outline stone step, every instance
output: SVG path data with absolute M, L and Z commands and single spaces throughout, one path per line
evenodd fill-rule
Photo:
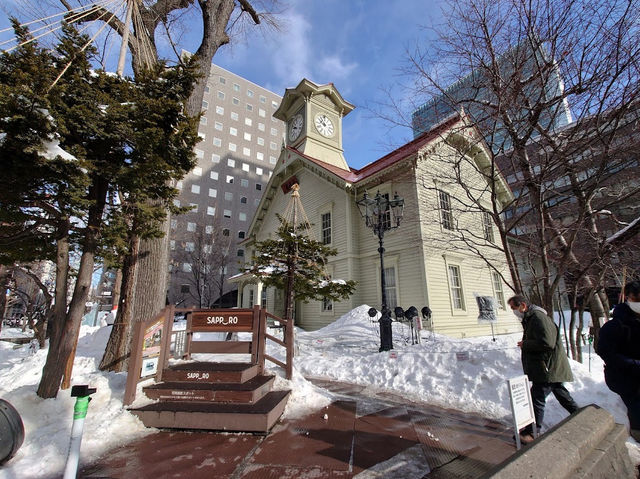
M 208 401 L 224 403 L 255 403 L 271 390 L 275 376 L 269 376 L 259 375 L 243 383 L 162 382 L 142 388 L 145 395 L 151 399 L 167 401 Z
M 188 401 L 162 401 L 139 408 L 129 409 L 133 414 L 139 417 L 146 427 L 181 429 L 190 429 L 251 432 L 267 432 L 271 429 L 283 412 L 291 390 L 270 391 L 261 399 L 253 404 L 219 403 Z
M 175 364 L 163 370 L 162 376 L 162 380 L 166 382 L 214 383 L 243 383 L 255 377 L 259 373 L 259 368 L 257 364 L 245 363 L 222 363 L 200 362 L 189 362 L 185 363 Z

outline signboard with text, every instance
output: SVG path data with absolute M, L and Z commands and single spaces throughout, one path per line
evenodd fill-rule
M 195 332 L 251 332 L 253 329 L 253 324 L 254 314 L 252 310 L 214 310 L 210 311 L 193 312 L 191 319 L 191 329 Z
M 518 449 L 520 448 L 519 431 L 528 425 L 533 424 L 534 436 L 536 430 L 535 423 L 535 419 L 529 384 L 528 377 L 524 375 L 515 378 L 509 379 L 508 383 L 511 407 L 513 416 L 516 440 Z

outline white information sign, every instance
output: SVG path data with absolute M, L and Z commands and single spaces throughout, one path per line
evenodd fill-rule
M 529 384 L 528 377 L 524 375 L 515 378 L 509 379 L 508 383 L 511 407 L 513 416 L 516 440 L 519 449 L 520 448 L 519 433 L 520 430 L 530 424 L 534 425 L 533 429 L 535 434 L 536 429 L 535 424 L 535 419 Z

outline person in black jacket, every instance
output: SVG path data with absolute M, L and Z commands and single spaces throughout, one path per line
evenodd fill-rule
M 604 324 L 600 331 L 597 352 L 605 362 L 605 380 L 608 387 L 613 391 L 619 394 L 627 408 L 631 435 L 635 440 L 640 442 L 640 281 L 634 281 L 626 284 L 624 288 L 624 294 L 627 299 L 625 303 L 618 304 L 614 309 L 612 319 Z
M 509 298 L 508 303 L 515 315 L 522 321 L 523 331 L 523 339 L 517 344 L 521 349 L 521 354 L 523 370 L 531 383 L 531 393 L 536 424 L 539 432 L 543 421 L 547 395 L 553 393 L 557 400 L 570 414 L 578 410 L 578 406 L 563 383 L 573 381 L 573 375 L 562 342 L 558 327 L 542 308 L 530 304 L 521 294 Z M 528 425 L 520 434 L 521 443 L 527 444 L 533 441 L 533 425 Z

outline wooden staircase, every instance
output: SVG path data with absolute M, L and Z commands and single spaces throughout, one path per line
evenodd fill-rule
M 253 332 L 251 341 L 230 342 L 226 341 L 192 341 L 193 333 L 203 331 L 198 318 L 223 317 L 223 309 L 209 315 L 200 311 L 188 318 L 187 329 L 189 338 L 184 358 L 189 359 L 191 353 L 250 353 L 251 362 L 185 362 L 169 365 L 162 352 L 164 343 L 158 354 L 158 369 L 155 373 L 155 383 L 142 388 L 145 396 L 158 402 L 129 410 L 148 427 L 267 433 L 282 415 L 290 394 L 289 390 L 271 391 L 276 376 L 263 374 L 265 357 L 285 368 L 289 377 L 291 368 L 264 354 L 265 339 L 269 338 L 287 347 L 283 341 L 266 334 L 266 313 L 255 307 L 242 326 L 235 322 L 233 331 Z M 153 350 L 153 344 L 148 338 L 158 337 L 158 326 L 139 327 L 146 340 L 138 341 L 143 349 Z M 129 379 L 124 404 L 130 404 L 136 395 L 129 392 L 141 378 Z M 239 310 L 227 310 L 233 319 L 240 316 Z M 140 363 L 154 357 L 142 354 Z M 134 371 L 144 370 L 145 366 L 134 366 Z M 207 326 L 204 331 L 211 332 L 212 328 Z M 166 348 L 171 343 L 165 338 Z M 164 323 L 170 328 L 172 324 Z
M 290 391 L 270 391 L 275 377 L 270 375 L 259 375 L 257 364 L 243 363 L 208 363 L 197 362 L 176 365 L 165 369 L 163 373 L 164 381 L 142 388 L 146 396 L 160 401 L 143 407 L 129 410 L 134 414 L 148 427 L 256 432 L 268 432 L 284 411 Z

